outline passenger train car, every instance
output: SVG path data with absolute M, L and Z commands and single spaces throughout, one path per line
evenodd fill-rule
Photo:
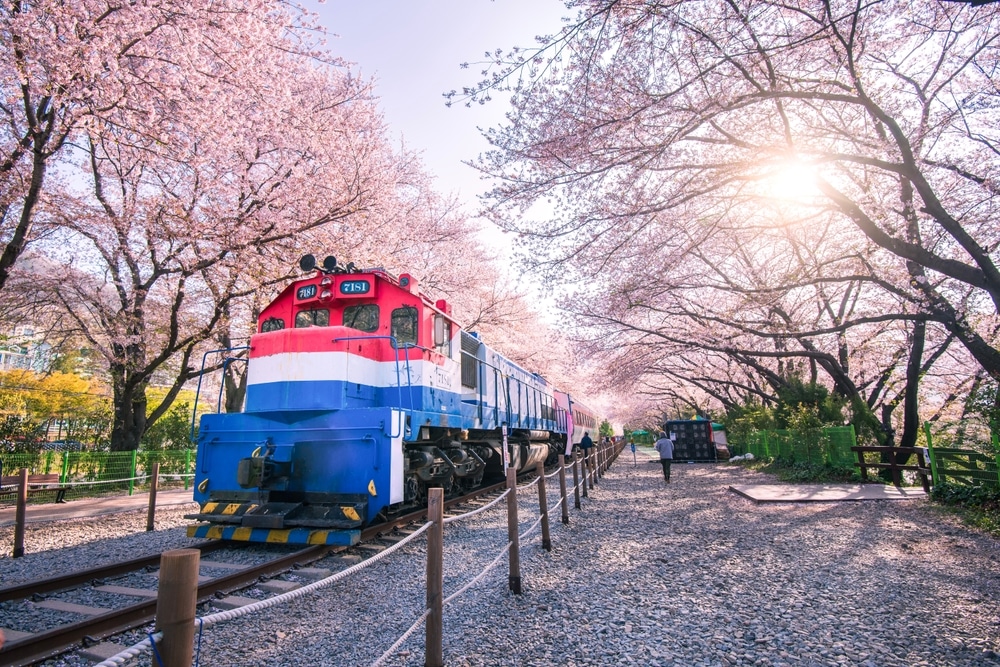
M 492 349 L 474 333 L 463 330 L 453 318 L 449 303 L 422 295 L 412 275 L 393 276 L 381 269 L 341 268 L 329 257 L 320 269 L 309 255 L 299 265 L 313 276 L 291 283 L 261 313 L 249 349 L 244 412 L 203 415 L 199 428 L 195 499 L 202 509 L 191 517 L 204 523 L 189 527 L 189 536 L 251 541 L 350 545 L 360 538 L 360 528 L 383 516 L 425 503 L 429 487 L 442 487 L 449 494 L 503 478 L 505 465 L 523 470 L 553 459 L 579 442 L 585 430 L 597 431 L 594 412 Z

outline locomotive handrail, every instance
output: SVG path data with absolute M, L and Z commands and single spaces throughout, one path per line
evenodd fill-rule
M 515 376 L 505 373 L 503 369 L 485 360 L 479 358 L 470 352 L 460 349 L 461 354 L 472 357 L 480 364 L 494 371 L 494 404 L 493 409 L 495 422 L 498 426 L 501 422 L 499 412 L 500 408 L 499 403 L 500 394 L 499 389 L 501 382 L 497 381 L 498 377 L 503 380 L 505 405 L 504 409 L 507 423 L 511 423 L 513 414 L 510 396 L 510 379 L 521 385 L 527 386 L 526 382 Z M 482 373 L 486 370 L 480 367 L 480 386 L 478 394 L 481 403 L 485 395 L 483 388 L 484 380 Z M 518 426 L 520 425 L 522 418 L 519 412 Z M 530 420 L 530 408 L 529 413 L 525 419 Z
M 535 426 L 545 427 L 541 422 L 548 421 L 554 422 L 557 427 L 560 425 L 557 419 L 546 420 L 538 416 L 538 410 L 536 409 L 534 419 L 531 415 L 531 402 L 527 391 L 534 390 L 536 401 L 541 393 L 538 389 L 530 386 L 528 382 L 512 374 L 507 374 L 504 370 L 466 350 L 460 350 L 460 353 L 473 359 L 479 364 L 493 370 L 495 383 L 493 412 L 495 421 L 500 424 L 499 407 L 499 397 L 497 377 L 504 380 L 505 415 L 507 423 L 511 423 L 513 414 L 510 395 L 510 381 L 513 380 L 517 385 L 518 389 L 525 386 L 525 398 L 528 403 L 525 416 L 518 412 L 518 425 L 520 426 L 523 420 L 526 424 L 526 428 L 532 428 L 532 418 L 535 422 Z M 477 394 L 481 404 L 485 394 L 483 387 L 483 368 L 479 368 L 480 374 L 480 384 Z
M 251 346 L 240 346 L 242 347 L 222 348 L 206 351 L 203 355 L 203 359 L 198 381 L 192 414 L 190 434 L 190 440 L 194 443 L 194 435 L 197 418 L 197 409 L 201 386 L 204 375 L 205 365 L 208 355 L 217 353 L 228 352 L 239 350 L 249 350 Z M 221 408 L 221 394 L 224 381 L 220 386 L 219 408 Z M 225 360 L 224 362 L 223 371 L 225 368 Z
M 378 336 L 351 336 L 334 338 L 332 342 L 337 342 L 355 340 L 389 340 L 395 352 L 395 358 L 397 382 L 397 387 L 399 398 L 399 404 L 402 405 L 402 382 L 399 365 L 399 354 L 400 346 L 395 336 L 388 336 L 380 335 Z M 407 386 L 409 390 L 410 408 L 410 412 L 414 411 L 414 403 L 412 382 L 410 376 L 410 367 L 408 355 L 406 358 Z M 398 437 L 402 431 L 402 422 L 400 425 L 400 433 L 392 434 L 390 429 L 390 438 Z M 407 343 L 403 345 L 404 349 L 411 345 Z

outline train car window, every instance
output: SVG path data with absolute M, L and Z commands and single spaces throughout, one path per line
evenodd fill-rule
M 314 326 L 329 326 L 329 311 L 325 309 L 317 309 L 315 310 L 306 310 L 300 311 L 296 314 L 295 323 L 295 328 L 304 328 Z
M 373 332 L 377 330 L 379 326 L 379 306 L 376 304 L 361 304 L 345 307 L 343 311 L 343 326 L 366 332 Z
M 447 357 L 451 358 L 451 323 L 445 318 L 436 314 L 434 322 L 434 347 L 437 352 Z
M 411 306 L 404 306 L 404 307 L 393 310 L 391 316 L 391 335 L 395 338 L 398 345 L 409 344 L 417 344 L 417 322 L 418 316 L 416 308 Z
M 267 332 L 281 330 L 285 328 L 285 323 L 282 318 L 270 317 L 261 324 L 261 332 Z

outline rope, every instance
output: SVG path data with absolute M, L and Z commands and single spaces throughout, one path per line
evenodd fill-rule
M 477 576 L 457 591 L 443 600 L 442 606 L 446 605 L 484 578 L 500 561 L 504 556 L 508 554 L 513 542 L 508 542 L 503 548 L 496 558 Z
M 520 539 L 524 539 L 538 527 L 543 519 L 544 515 L 540 515 L 538 519 L 527 529 L 522 533 L 519 536 Z
M 97 664 L 93 667 L 118 667 L 141 655 L 150 649 L 151 643 L 162 639 L 162 632 L 151 634 L 148 638 Z
M 410 637 L 422 623 L 424 623 L 429 616 L 431 612 L 428 608 L 416 621 L 385 653 L 372 664 L 372 667 L 380 667 L 390 655 Z
M 472 517 L 491 508 L 505 498 L 510 493 L 510 489 L 507 489 L 497 498 L 484 506 L 463 514 L 445 518 L 444 520 L 444 524 L 448 524 L 457 521 Z
M 90 481 L 66 482 L 65 486 L 80 486 L 115 483 L 120 483 L 134 481 L 145 481 L 150 477 L 147 475 L 133 477 L 121 479 Z
M 537 477 L 523 485 L 517 487 L 518 490 L 522 490 L 531 488 L 534 485 L 538 482 L 539 478 Z

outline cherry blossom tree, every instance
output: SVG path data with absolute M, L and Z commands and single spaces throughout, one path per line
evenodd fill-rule
M 165 143 L 112 123 L 89 123 L 75 176 L 88 185 L 70 184 L 38 208 L 53 230 L 36 248 L 66 265 L 65 272 L 35 278 L 72 318 L 73 325 L 105 359 L 109 369 L 115 409 L 112 449 L 136 449 L 146 427 L 167 411 L 183 384 L 198 372 L 193 356 L 226 322 L 235 303 L 255 292 L 270 273 L 279 253 L 298 235 L 324 228 L 328 234 L 361 233 L 359 213 L 381 200 L 383 190 L 391 188 L 396 161 L 366 85 L 333 64 L 310 61 L 290 48 L 245 63 L 243 97 L 234 90 L 221 100 L 208 93 L 189 114 L 205 113 L 206 124 L 179 126 Z M 164 400 L 148 411 L 146 389 L 152 380 L 169 385 Z
M 935 2 L 805 3 L 644 0 L 578 0 L 578 17 L 534 50 L 494 55 L 482 82 L 462 93 L 470 103 L 506 86 L 513 94 L 508 123 L 487 133 L 494 148 L 480 159 L 480 167 L 499 181 L 489 195 L 489 213 L 498 224 L 525 237 L 527 250 L 550 275 L 582 286 L 578 309 L 599 318 L 618 318 L 636 306 L 648 321 L 627 323 L 635 335 L 616 342 L 639 351 L 634 339 L 669 338 L 670 353 L 686 360 L 706 354 L 725 367 L 732 360 L 752 369 L 751 377 L 727 376 L 744 395 L 766 394 L 791 365 L 808 378 L 821 368 L 839 392 L 868 402 L 865 387 L 884 398 L 898 363 L 907 363 L 914 398 L 920 370 L 953 340 L 992 378 L 1000 376 L 997 336 L 1000 278 L 996 265 L 997 96 L 994 81 L 1000 16 L 995 10 Z M 677 379 L 698 378 L 697 370 L 677 364 Z M 597 332 L 614 340 L 624 325 L 613 323 Z M 795 245 L 779 239 L 784 230 L 802 237 Z M 868 360 L 867 368 L 850 369 L 851 358 Z M 804 249 L 815 249 L 817 257 L 800 259 Z
M 50 220 L 38 220 L 37 210 L 49 191 L 62 188 L 59 178 L 69 153 L 97 128 L 113 127 L 136 146 L 148 149 L 198 140 L 199 130 L 215 123 L 227 124 L 235 101 L 246 94 L 248 85 L 259 85 L 257 95 L 266 96 L 286 73 L 259 65 L 275 54 L 295 52 L 305 57 L 326 58 L 315 50 L 310 16 L 279 0 L 221 1 L 155 0 L 148 2 L 25 2 L 15 0 L 0 7 L 0 87 L 3 103 L 0 107 L 0 152 L 0 290 L 17 258 Z M 259 78 L 267 72 L 280 77 L 270 81 Z

